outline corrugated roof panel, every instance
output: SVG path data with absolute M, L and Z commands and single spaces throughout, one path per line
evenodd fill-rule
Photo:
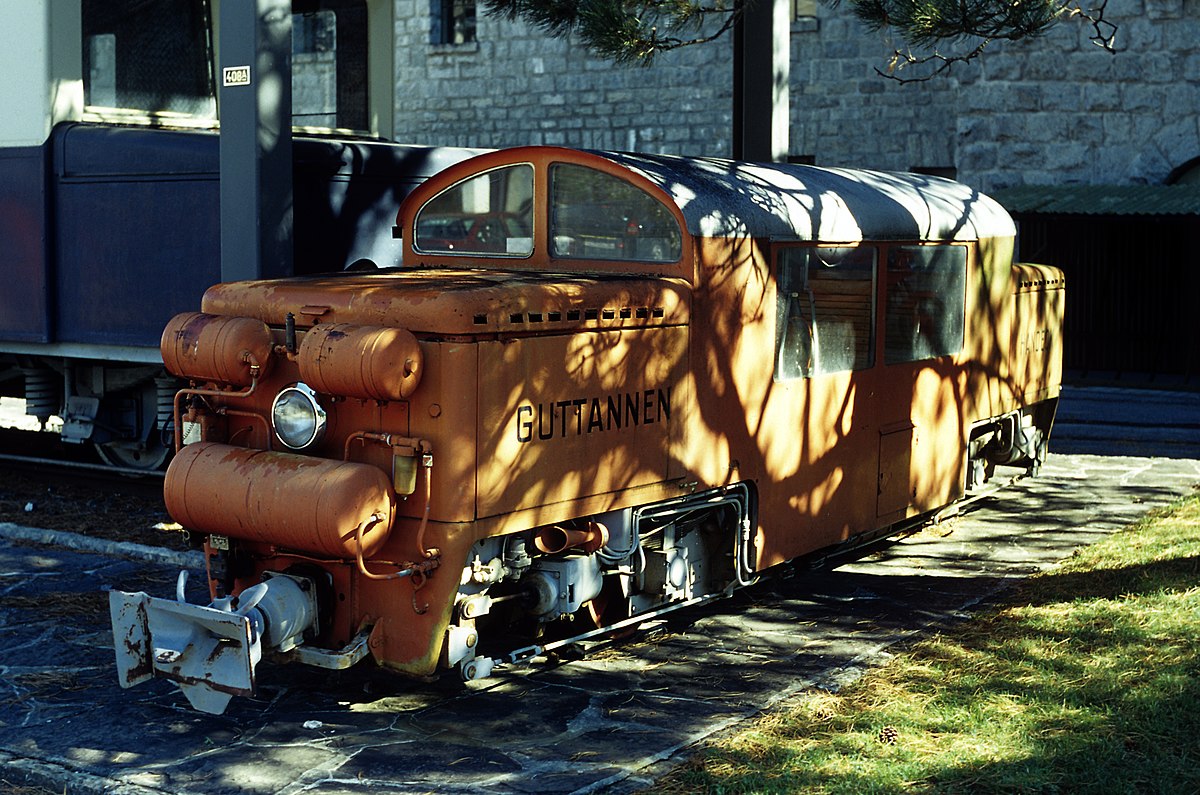
M 1091 185 L 1069 186 L 1023 186 L 991 191 L 990 195 L 1012 213 L 1111 215 L 1200 215 L 1200 185 L 1192 184 L 1175 185 Z

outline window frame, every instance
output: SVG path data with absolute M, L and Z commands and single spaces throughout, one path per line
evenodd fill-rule
M 416 254 L 423 255 L 483 258 L 502 258 L 508 260 L 527 260 L 532 258 L 536 252 L 539 215 L 536 198 L 537 188 L 537 169 L 532 162 L 521 161 L 501 164 L 491 168 L 473 173 L 453 183 L 422 202 L 413 215 L 411 248 Z M 526 169 L 529 176 L 530 199 L 528 211 L 529 233 L 529 251 L 513 252 L 484 251 L 465 249 L 421 248 L 419 232 L 423 214 L 439 199 L 475 180 L 503 171 Z M 475 220 L 465 228 L 468 233 L 482 219 L 506 215 L 506 211 L 483 213 L 464 213 L 464 218 L 474 216 Z
M 918 241 L 914 242 L 895 242 L 888 245 L 885 252 L 883 301 L 881 306 L 883 343 L 879 352 L 883 366 L 891 367 L 931 361 L 942 358 L 958 356 L 965 350 L 967 342 L 967 291 L 972 264 L 971 245 L 962 241 Z M 910 353 L 916 348 L 917 340 L 930 340 L 932 335 L 917 336 L 920 332 L 920 319 L 913 330 L 907 335 L 910 342 L 908 353 L 899 353 L 894 338 L 903 328 L 894 328 L 892 310 L 898 305 L 894 291 L 899 281 L 893 279 L 893 263 L 899 252 L 928 250 L 962 250 L 961 265 L 956 274 L 961 293 L 957 296 L 959 313 L 944 316 L 957 321 L 957 347 L 943 345 L 925 352 Z M 936 297 L 944 294 L 939 289 L 933 299 L 945 306 L 946 302 Z M 946 339 L 951 338 L 941 332 L 940 335 Z M 918 309 L 914 302 L 913 309 Z
M 792 244 L 778 244 L 773 246 L 772 269 L 776 296 L 775 305 L 775 333 L 772 378 L 776 383 L 790 383 L 843 373 L 858 372 L 873 369 L 877 364 L 879 341 L 878 314 L 880 289 L 879 264 L 887 248 L 876 241 L 806 242 Z M 847 319 L 853 327 L 856 314 L 859 321 L 866 320 L 866 348 L 864 357 L 853 356 L 851 366 L 826 369 L 822 366 L 820 352 L 821 312 L 814 311 L 824 303 L 825 309 L 829 308 L 828 299 L 837 293 L 825 293 L 825 302 L 818 302 L 810 292 L 809 313 L 805 314 L 801 304 L 801 312 L 796 315 L 805 321 L 808 339 L 817 343 L 816 351 L 809 354 L 810 368 L 800 368 L 794 373 L 784 371 L 784 362 L 787 327 L 792 316 L 793 296 L 788 296 L 786 306 L 784 295 L 789 280 L 785 279 L 783 260 L 793 252 L 805 252 L 802 269 L 808 284 L 813 252 L 823 250 L 871 250 L 870 274 L 868 279 L 837 279 L 846 282 L 867 282 L 868 286 L 863 293 L 867 300 L 866 307 L 851 307 L 853 313 L 847 317 L 831 317 L 826 320 L 827 331 L 833 330 L 835 320 L 844 330 Z
M 556 161 L 548 164 L 546 174 L 547 185 L 546 192 L 547 255 L 556 260 L 597 261 L 655 265 L 669 265 L 679 263 L 684 253 L 684 240 L 686 233 L 675 213 L 657 196 L 619 175 L 581 163 Z M 666 231 L 665 237 L 669 240 L 674 236 L 670 251 L 661 256 L 630 256 L 612 257 L 579 252 L 561 252 L 557 246 L 558 239 L 576 236 L 581 238 L 586 236 L 577 232 L 578 227 L 561 228 L 559 224 L 556 191 L 556 175 L 560 169 L 573 169 L 610 180 L 613 184 L 645 201 L 647 207 L 652 206 L 659 216 L 655 221 L 671 224 L 671 228 Z M 633 215 L 625 215 L 616 225 L 627 224 L 626 234 L 613 236 L 614 241 L 619 236 L 622 243 L 627 242 L 631 237 L 640 242 L 642 234 L 628 235 L 628 225 Z

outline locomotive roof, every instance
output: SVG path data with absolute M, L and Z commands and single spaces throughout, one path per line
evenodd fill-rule
M 970 239 L 1015 235 L 1015 223 L 999 203 L 964 184 L 934 176 L 773 163 L 748 163 L 722 159 L 602 152 L 593 153 L 640 174 L 672 196 L 684 215 L 690 234 L 712 237 L 782 237 L 809 240 L 848 241 L 863 239 Z

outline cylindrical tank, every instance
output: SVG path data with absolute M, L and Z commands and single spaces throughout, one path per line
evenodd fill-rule
M 252 381 L 251 364 L 260 365 L 260 375 L 265 373 L 271 362 L 273 342 L 269 327 L 260 320 L 242 317 L 227 317 L 195 312 L 177 314 L 166 325 L 160 343 L 160 351 L 167 370 L 174 375 L 229 385 L 248 386 Z
M 296 454 L 258 450 L 207 442 L 185 445 L 172 461 L 165 478 L 164 497 L 169 513 L 189 530 L 222 535 L 343 559 L 356 556 L 356 530 L 363 523 L 362 554 L 370 558 L 385 542 L 394 516 L 395 501 L 389 478 L 382 470 L 365 464 L 307 457 Z
M 302 381 L 316 391 L 325 394 L 381 400 L 402 400 L 411 395 L 420 381 L 422 354 L 416 338 L 405 329 L 342 324 L 319 324 L 305 334 L 298 353 L 298 363 Z

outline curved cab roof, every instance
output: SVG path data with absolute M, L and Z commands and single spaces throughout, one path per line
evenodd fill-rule
M 748 163 L 720 159 L 597 152 L 592 153 L 640 174 L 672 196 L 685 217 L 689 233 L 709 237 L 745 236 L 838 242 L 865 239 L 945 239 L 964 240 L 1015 235 L 1015 224 L 1001 205 L 989 197 L 961 183 L 933 176 L 770 163 Z

